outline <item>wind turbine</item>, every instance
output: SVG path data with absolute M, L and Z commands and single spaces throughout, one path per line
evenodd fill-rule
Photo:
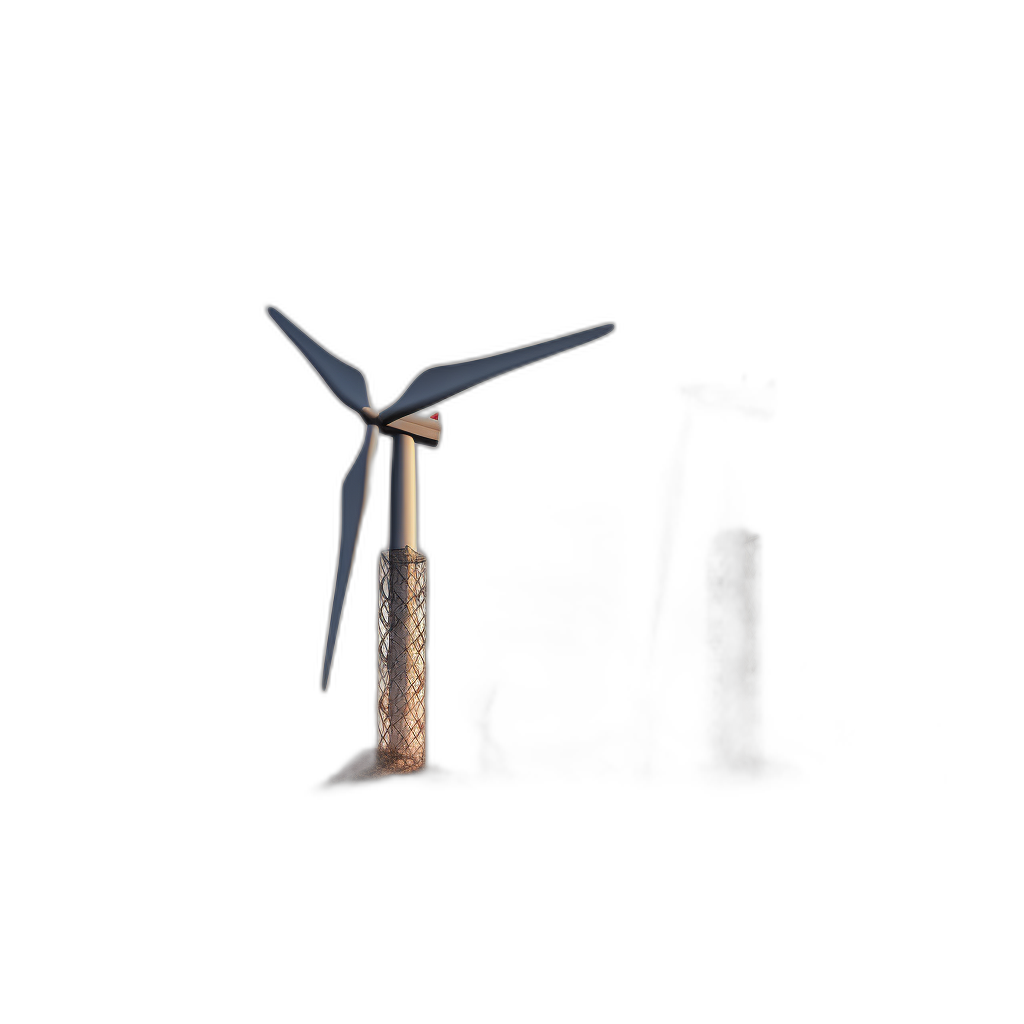
M 371 407 L 365 380 L 361 371 L 332 355 L 272 306 L 266 312 L 310 362 L 338 399 L 361 416 L 365 425 L 364 441 L 342 487 L 342 527 L 339 558 L 321 681 L 326 691 L 344 599 L 365 501 L 370 468 L 378 433 L 392 437 L 389 551 L 381 553 L 379 580 L 378 665 L 378 759 L 389 770 L 416 770 L 425 762 L 425 688 L 426 558 L 417 550 L 416 503 L 416 444 L 439 445 L 441 429 L 438 413 L 427 419 L 414 413 L 506 372 L 604 336 L 615 328 L 611 323 L 486 357 L 431 367 L 418 374 L 395 402 L 379 412 Z

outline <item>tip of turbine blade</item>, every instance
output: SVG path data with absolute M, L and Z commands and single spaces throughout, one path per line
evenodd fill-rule
M 324 677 L 323 675 L 321 686 L 322 692 L 326 692 L 328 688 L 329 682 L 329 673 L 325 672 Z

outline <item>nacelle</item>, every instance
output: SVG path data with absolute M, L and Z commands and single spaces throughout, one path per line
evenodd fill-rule
M 431 418 L 415 415 L 407 415 L 379 427 L 383 434 L 404 434 L 412 437 L 416 443 L 434 447 L 438 446 L 441 434 L 441 426 L 439 418 Z

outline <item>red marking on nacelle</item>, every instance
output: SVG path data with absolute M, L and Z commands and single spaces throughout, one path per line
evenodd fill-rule
M 434 420 L 439 420 L 439 413 L 436 412 L 429 417 Z

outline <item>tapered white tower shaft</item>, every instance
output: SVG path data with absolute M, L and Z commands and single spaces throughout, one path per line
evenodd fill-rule
M 393 445 L 391 475 L 390 516 L 390 535 L 389 548 L 393 550 L 409 547 L 416 551 L 417 535 L 416 447 L 413 437 L 403 434 L 397 434 L 392 437 Z

